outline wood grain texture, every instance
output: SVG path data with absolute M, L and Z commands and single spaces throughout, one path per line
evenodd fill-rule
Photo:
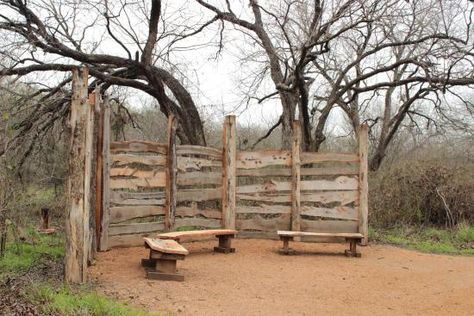
M 327 204 L 331 203 L 338 202 L 342 205 L 346 205 L 352 203 L 357 203 L 358 199 L 358 193 L 357 189 L 352 191 L 321 191 L 306 193 L 301 194 L 301 202 L 317 202 Z
M 75 69 L 72 76 L 72 92 L 70 122 L 71 134 L 69 153 L 67 197 L 68 196 L 65 228 L 66 234 L 65 269 L 65 281 L 69 283 L 83 283 L 87 281 L 87 265 L 90 243 L 89 227 L 90 213 L 89 197 L 91 188 L 90 184 L 92 160 L 92 135 L 89 135 L 93 129 L 93 107 L 87 103 L 88 89 L 88 71 L 86 67 L 79 70 Z
M 111 178 L 109 182 L 109 188 L 113 190 L 116 189 L 123 189 L 136 190 L 144 188 L 150 189 L 155 188 L 162 188 L 166 186 L 166 177 L 165 173 L 161 172 L 155 174 L 155 176 L 148 178 L 131 178 L 127 179 L 119 178 Z
M 165 215 L 164 207 L 160 206 L 145 205 L 143 206 L 128 206 L 110 207 L 110 223 L 116 223 L 121 222 L 132 219 L 157 215 Z
M 120 224 L 113 224 L 109 226 L 109 239 L 111 235 L 112 236 L 118 235 L 137 234 L 156 232 L 163 231 L 164 229 L 164 222 L 148 222 L 146 223 L 142 223 Z
M 343 162 L 354 163 L 359 161 L 358 155 L 353 153 L 330 153 L 308 152 L 302 152 L 301 155 L 301 163 L 304 164 L 316 163 L 327 162 Z
M 217 200 L 222 198 L 222 190 L 219 186 L 218 188 L 202 189 L 180 189 L 177 193 L 177 201 L 179 202 L 190 201 L 199 202 L 213 200 Z
M 351 220 L 358 221 L 358 213 L 356 209 L 351 207 L 340 206 L 332 208 L 318 207 L 303 206 L 301 212 L 302 215 L 314 216 L 326 218 L 337 219 Z
M 237 230 L 227 229 L 212 229 L 208 230 L 199 230 L 185 231 L 181 231 L 162 233 L 158 235 L 159 238 L 168 239 L 194 238 L 202 238 L 212 236 L 218 236 L 235 235 L 239 234 Z
M 166 162 L 166 156 L 157 156 L 145 155 L 123 154 L 111 154 L 110 159 L 111 163 L 115 166 L 121 166 L 131 164 L 140 164 L 150 166 L 165 166 Z
M 271 231 L 275 232 L 277 230 L 286 230 L 290 229 L 291 225 L 291 214 L 290 213 L 286 214 L 282 214 L 280 217 L 266 219 L 259 216 L 249 219 L 236 219 L 236 228 L 240 231 L 244 230 L 261 231 Z
M 167 150 L 167 145 L 155 142 L 147 141 L 132 140 L 132 141 L 111 142 L 110 147 L 110 152 L 114 154 L 121 153 L 127 153 L 133 152 L 137 153 L 141 152 L 146 153 L 156 153 L 160 154 L 165 155 Z
M 236 197 L 238 201 L 258 201 L 262 202 L 281 203 L 290 203 L 292 199 L 290 193 L 263 193 L 247 194 L 237 193 Z
M 221 185 L 222 181 L 222 174 L 219 172 L 186 172 L 184 173 L 178 173 L 177 182 L 178 185 L 206 185 L 210 184 L 217 185 Z
M 287 166 L 291 166 L 291 152 L 283 150 L 263 150 L 265 151 L 242 152 L 237 152 L 236 168 L 243 169 L 256 169 L 265 167 L 278 165 Z
M 176 199 L 177 191 L 177 164 L 176 141 L 176 133 L 178 126 L 176 117 L 173 115 L 168 116 L 167 140 L 167 144 L 168 148 L 166 158 L 166 167 L 165 210 L 165 227 L 167 231 L 173 228 L 176 210 L 177 197 Z
M 193 171 L 198 171 L 202 170 L 203 167 L 220 167 L 222 166 L 222 162 L 218 160 L 207 159 L 205 158 L 186 157 L 178 156 L 177 159 L 177 167 L 180 172 Z
M 299 236 L 303 237 L 303 236 L 324 237 L 332 237 L 351 238 L 362 238 L 363 236 L 362 234 L 358 233 L 319 233 L 311 232 L 291 231 L 277 231 L 278 236 L 289 236 L 287 237 Z
M 179 217 L 203 217 L 213 219 L 221 219 L 222 217 L 222 212 L 221 210 L 213 209 L 199 209 L 196 207 L 183 207 L 178 206 L 176 210 L 176 216 Z
M 110 190 L 109 188 L 110 172 L 110 109 L 109 98 L 106 96 L 103 103 L 103 141 L 102 154 L 103 158 L 102 181 L 103 181 L 102 208 L 103 209 L 101 223 L 101 230 L 99 246 L 100 246 L 99 251 L 105 251 L 109 248 L 108 241 L 108 228 L 110 220 Z
M 359 168 L 358 187 L 359 185 L 359 208 L 358 206 L 359 214 L 359 232 L 364 235 L 364 237 L 361 243 L 363 245 L 367 245 L 368 241 L 368 126 L 369 125 L 365 124 L 360 126 L 358 133 L 359 138 L 358 141 L 358 151 L 360 163 Z
M 198 155 L 209 156 L 207 157 L 212 158 L 215 160 L 222 160 L 222 150 L 217 149 L 209 147 L 206 147 L 194 145 L 178 145 L 177 148 L 177 155 Z
M 358 221 L 330 220 L 310 220 L 302 219 L 301 224 L 301 230 L 303 231 L 323 233 L 358 233 Z
M 346 167 L 335 167 L 313 168 L 301 168 L 299 173 L 303 176 L 320 176 L 343 175 L 359 175 L 359 170 L 358 166 L 348 166 Z M 291 177 L 291 168 L 282 166 L 278 168 L 249 169 L 237 169 L 237 176 L 256 177 Z
M 220 228 L 221 226 L 221 220 L 217 219 L 197 218 L 176 218 L 175 221 L 174 229 L 176 229 L 182 227 L 196 227 L 215 228 Z
M 292 147 L 291 158 L 291 168 L 292 172 L 291 181 L 291 204 L 292 202 L 291 211 L 291 229 L 295 231 L 299 231 L 300 229 L 301 196 L 301 188 L 300 169 L 301 165 L 300 156 L 300 142 L 301 140 L 300 125 L 299 121 L 294 121 L 293 124 Z
M 165 172 L 160 170 L 154 170 L 148 171 L 142 170 L 135 168 L 125 167 L 123 168 L 111 168 L 110 172 L 110 176 L 113 177 L 125 177 L 146 178 L 151 178 L 156 176 L 160 177 L 164 177 Z
M 148 245 L 148 247 L 156 251 L 163 253 L 170 254 L 174 254 L 185 255 L 189 254 L 189 251 L 181 245 L 175 241 L 173 240 L 165 240 L 154 238 L 144 238 L 144 242 Z
M 222 227 L 228 229 L 235 229 L 236 190 L 236 161 L 237 157 L 236 142 L 236 121 L 235 116 L 231 115 L 225 117 L 223 132 L 223 148 L 222 171 L 222 190 L 221 194 L 222 202 Z
M 291 206 L 279 205 L 271 205 L 261 204 L 258 206 L 237 206 L 236 211 L 237 214 L 291 214 Z
M 163 205 L 164 207 L 165 200 L 164 196 L 164 192 L 132 192 L 110 191 L 110 203 L 117 205 Z
M 304 191 L 310 190 L 321 191 L 326 191 L 333 190 L 337 191 L 344 190 L 358 190 L 358 180 L 354 178 L 344 176 L 340 176 L 333 180 L 315 180 L 301 181 L 301 190 Z

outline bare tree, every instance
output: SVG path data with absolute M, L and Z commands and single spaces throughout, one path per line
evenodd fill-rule
M 158 102 L 161 110 L 166 116 L 173 114 L 178 118 L 179 126 L 178 135 L 182 143 L 205 145 L 206 141 L 200 116 L 195 103 L 190 93 L 179 79 L 179 71 L 174 66 L 171 60 L 174 45 L 183 40 L 200 32 L 214 21 L 199 21 L 203 23 L 191 25 L 169 22 L 162 16 L 166 13 L 161 0 L 142 1 L 49 1 L 1 0 L 0 5 L 0 35 L 3 45 L 0 51 L 4 68 L 0 70 L 0 77 L 23 78 L 22 82 L 32 84 L 35 88 L 25 99 L 35 99 L 37 108 L 19 127 L 18 136 L 35 127 L 35 134 L 51 127 L 55 121 L 66 116 L 68 112 L 70 78 L 69 71 L 79 65 L 88 66 L 90 75 L 95 78 L 90 85 L 90 89 L 100 85 L 103 90 L 115 85 L 138 89 L 155 98 Z M 35 82 L 33 74 L 45 73 L 53 73 L 43 82 Z M 58 78 L 57 72 L 65 72 L 66 76 L 52 84 L 51 77 Z
M 282 106 L 282 116 L 272 129 L 282 124 L 282 146 L 288 148 L 291 131 L 291 121 L 299 116 L 303 133 L 303 146 L 305 150 L 318 150 L 325 137 L 325 129 L 330 115 L 335 108 L 343 109 L 354 128 L 367 119 L 374 130 L 383 122 L 371 164 L 372 169 L 376 169 L 383 158 L 385 150 L 405 118 L 425 115 L 415 109 L 415 105 L 431 96 L 457 86 L 473 85 L 472 48 L 472 5 L 463 0 L 453 0 L 446 4 L 433 0 L 403 1 L 396 0 L 374 1 L 302 1 L 284 0 L 276 2 L 249 0 L 249 12 L 243 8 L 237 13 L 237 5 L 225 0 L 215 4 L 202 0 L 195 0 L 218 18 L 234 25 L 263 52 L 266 62 L 262 70 L 254 72 L 252 87 L 259 87 L 258 81 L 270 77 L 276 90 L 262 97 L 253 97 L 261 103 L 277 96 Z M 261 61 L 259 53 L 252 51 L 244 58 Z M 253 88 L 252 93 L 259 92 Z

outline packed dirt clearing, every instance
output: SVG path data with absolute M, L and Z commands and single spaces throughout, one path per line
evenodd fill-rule
M 348 258 L 343 255 L 346 245 L 338 244 L 291 243 L 298 255 L 284 256 L 276 253 L 282 242 L 274 240 L 251 240 L 238 239 L 232 242 L 237 252 L 233 254 L 213 254 L 214 241 L 196 242 L 183 244 L 190 252 L 185 261 L 178 261 L 178 269 L 185 277 L 185 282 L 147 280 L 143 269 L 140 265 L 141 258 L 147 258 L 148 252 L 143 248 L 121 248 L 98 254 L 97 262 L 90 270 L 91 278 L 98 283 L 99 291 L 149 311 L 167 314 L 200 315 L 340 315 L 472 315 L 474 308 L 474 258 L 426 254 L 388 246 L 376 245 L 360 248 L 363 258 Z

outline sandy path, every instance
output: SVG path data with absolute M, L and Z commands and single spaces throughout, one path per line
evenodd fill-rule
M 185 245 L 191 253 L 185 260 L 178 263 L 180 273 L 185 275 L 185 282 L 153 281 L 144 278 L 144 272 L 138 262 L 148 254 L 143 248 L 117 249 L 99 254 L 97 264 L 91 268 L 91 277 L 100 284 L 100 291 L 151 311 L 188 315 L 402 315 L 474 315 L 474 258 L 424 254 L 392 247 L 376 245 L 362 248 L 362 259 L 348 258 L 342 255 L 345 245 L 335 245 L 304 243 L 293 243 L 293 248 L 299 252 L 296 256 L 283 256 L 276 253 L 281 242 L 268 240 L 235 240 L 234 244 L 238 253 L 226 255 L 212 253 L 213 242 L 189 243 Z

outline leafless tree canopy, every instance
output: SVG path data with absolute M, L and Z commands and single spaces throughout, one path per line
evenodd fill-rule
M 372 169 L 378 168 L 388 145 L 402 123 L 408 118 L 416 122 L 419 117 L 430 120 L 429 112 L 420 110 L 431 105 L 437 110 L 443 110 L 442 94 L 449 92 L 455 93 L 455 86 L 473 86 L 474 80 L 472 27 L 473 5 L 465 1 L 458 0 L 448 1 L 428 0 L 410 1 L 360 1 L 356 0 L 338 1 L 262 1 L 250 0 L 248 12 L 235 14 L 237 5 L 229 1 L 215 1 L 195 0 L 218 18 L 237 27 L 243 33 L 243 38 L 256 44 L 257 50 L 241 57 L 260 66 L 262 60 L 267 60 L 260 71 L 254 73 L 248 97 L 257 99 L 260 103 L 276 97 L 281 101 L 283 113 L 276 125 L 282 124 L 283 147 L 289 147 L 291 137 L 291 121 L 297 116 L 301 121 L 305 150 L 318 150 L 325 137 L 324 131 L 330 114 L 336 108 L 342 109 L 355 129 L 361 122 L 368 122 L 373 131 L 377 131 L 376 150 L 371 162 Z M 268 94 L 262 94 L 259 84 L 268 78 L 272 80 L 275 90 Z
M 206 144 L 202 121 L 196 105 L 173 58 L 173 52 L 183 40 L 205 33 L 207 42 L 198 45 L 213 45 L 217 25 L 218 52 L 243 46 L 241 60 L 255 67 L 251 74 L 239 79 L 243 84 L 249 83 L 247 99 L 260 103 L 277 100 L 281 105 L 282 115 L 263 139 L 281 124 L 283 148 L 289 148 L 292 131 L 292 120 L 300 119 L 304 150 L 318 150 L 326 138 L 326 130 L 332 114 L 343 113 L 353 130 L 361 123 L 369 123 L 375 148 L 371 161 L 371 169 L 377 169 L 385 156 L 389 145 L 404 124 L 439 124 L 439 117 L 447 117 L 448 103 L 454 100 L 460 101 L 472 114 L 472 106 L 463 95 L 474 86 L 473 3 L 463 0 L 417 0 L 413 1 L 389 0 L 302 1 L 296 0 L 239 1 L 215 0 L 173 1 L 173 11 L 167 7 L 167 2 L 158 0 L 120 1 L 92 0 L 86 1 L 0 0 L 0 38 L 5 45 L 0 48 L 1 76 L 35 85 L 23 98 L 33 100 L 36 107 L 19 127 L 20 131 L 45 129 L 67 114 L 69 75 L 56 82 L 39 85 L 31 76 L 38 73 L 68 71 L 80 64 L 87 65 L 94 79 L 90 88 L 102 83 L 102 90 L 114 85 L 136 88 L 156 98 L 164 115 L 177 115 L 180 126 L 178 134 L 183 143 Z M 237 40 L 226 41 L 226 36 Z
M 89 69 L 91 76 L 95 78 L 91 84 L 91 89 L 101 84 L 104 90 L 113 85 L 131 87 L 141 90 L 158 100 L 161 111 L 167 116 L 174 113 L 180 123 L 179 136 L 182 142 L 205 145 L 202 122 L 195 103 L 187 89 L 178 78 L 178 72 L 170 60 L 174 45 L 184 39 L 198 33 L 213 21 L 205 21 L 201 24 L 180 26 L 170 19 L 166 21 L 161 15 L 167 13 L 160 0 L 146 1 L 49 1 L 1 0 L 0 5 L 0 35 L 4 44 L 0 50 L 1 61 L 3 65 L 0 76 L 18 78 L 24 77 L 23 82 L 32 83 L 32 73 L 49 72 L 54 77 L 57 72 L 67 72 L 62 81 L 51 83 L 52 79 L 24 98 L 29 99 L 35 98 L 38 108 L 21 128 L 20 134 L 35 125 L 37 130 L 50 125 L 68 111 L 69 94 L 67 90 L 71 80 L 68 72 L 79 65 L 86 65 Z

